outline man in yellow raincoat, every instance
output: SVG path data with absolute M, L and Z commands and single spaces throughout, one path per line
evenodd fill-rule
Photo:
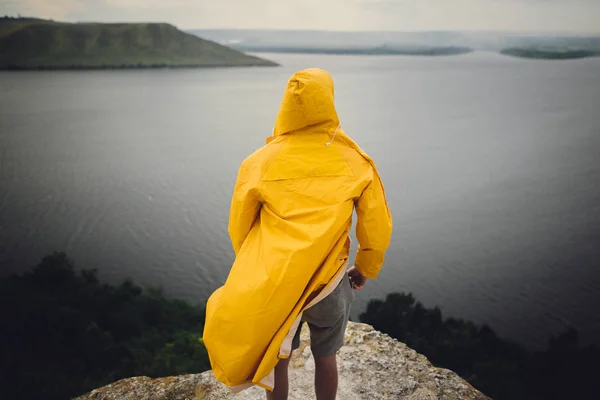
M 272 136 L 267 139 L 267 144 L 244 160 L 239 171 L 231 205 L 229 231 L 236 257 L 226 282 L 208 299 L 203 339 L 208 352 L 215 377 L 237 392 L 256 384 L 268 390 L 267 398 L 287 399 L 287 367 L 292 348 L 297 346 L 297 333 L 302 320 L 308 321 L 311 331 L 311 348 L 315 357 L 316 373 L 315 385 L 318 399 L 334 399 L 337 388 L 336 352 L 343 344 L 352 296 L 351 283 L 356 290 L 362 288 L 368 278 L 376 278 L 383 263 L 392 230 L 392 219 L 386 200 L 383 186 L 374 163 L 342 130 L 334 105 L 334 88 L 331 76 L 322 69 L 309 69 L 295 73 L 287 84 Z M 354 208 L 358 216 L 356 232 L 359 245 L 354 267 L 347 269 L 350 246 L 349 234 Z

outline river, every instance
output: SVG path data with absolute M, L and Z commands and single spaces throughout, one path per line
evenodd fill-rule
M 65 251 L 83 269 L 97 268 L 101 281 L 116 283 L 129 276 L 142 285 L 162 285 L 167 294 L 200 303 L 225 280 L 234 257 L 227 234 L 229 203 L 239 163 L 262 144 L 271 131 L 286 81 L 296 69 L 319 66 L 330 71 L 336 84 L 336 102 L 343 127 L 378 163 L 394 218 L 395 231 L 381 276 L 356 297 L 353 312 L 356 319 L 370 298 L 383 298 L 392 291 L 410 291 L 427 306 L 439 305 L 445 315 L 487 323 L 500 335 L 537 349 L 569 325 L 578 329 L 584 342 L 600 342 L 600 73 L 600 58 L 568 61 L 531 61 L 480 52 L 450 57 L 352 56 L 262 54 L 282 64 L 279 68 L 38 72 L 0 72 L 0 275 L 26 271 L 51 251 Z

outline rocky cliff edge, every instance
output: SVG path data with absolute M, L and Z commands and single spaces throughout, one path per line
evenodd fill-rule
M 365 324 L 350 322 L 346 334 L 346 344 L 338 353 L 339 377 L 338 400 L 372 400 L 387 399 L 410 400 L 488 400 L 490 399 L 474 388 L 452 371 L 434 367 L 424 356 L 417 353 L 404 344 L 397 341 Z M 235 394 L 215 379 L 211 371 L 205 373 L 153 379 L 145 377 L 128 378 L 95 390 L 76 399 L 83 400 L 251 400 L 265 399 L 264 390 L 257 387 Z M 300 348 L 294 352 L 290 365 L 290 400 L 303 400 L 315 398 L 313 386 L 314 362 L 310 352 L 309 333 L 306 325 L 302 332 Z

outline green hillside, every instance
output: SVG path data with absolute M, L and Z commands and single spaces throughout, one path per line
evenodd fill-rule
M 171 25 L 163 23 L 123 23 L 113 24 L 91 23 L 64 23 L 42 20 L 1 18 L 0 23 L 0 69 L 53 69 L 120 68 L 185 67 L 249 66 L 273 66 L 277 64 L 263 59 L 247 55 L 235 50 L 181 31 Z

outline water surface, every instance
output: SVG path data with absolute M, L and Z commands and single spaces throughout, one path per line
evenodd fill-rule
M 523 60 L 483 53 L 452 57 L 376 57 L 304 55 L 265 55 L 284 65 L 280 68 L 0 73 L 0 265 L 2 275 L 26 270 L 51 251 L 66 251 L 81 268 L 98 268 L 101 280 L 115 283 L 127 276 L 144 285 L 162 285 L 168 294 L 200 302 L 225 281 L 233 256 L 227 233 L 229 202 L 237 170 L 242 159 L 262 145 L 270 134 L 287 78 L 297 69 L 317 66 L 330 70 L 336 83 L 336 103 L 345 130 L 376 160 L 385 184 L 396 229 L 383 271 L 357 298 L 354 307 L 355 318 L 370 298 L 381 298 L 391 291 L 410 291 L 427 306 L 440 305 L 444 314 L 489 324 L 500 334 L 531 346 L 541 346 L 549 335 L 572 325 L 580 330 L 585 341 L 600 340 L 600 225 L 600 59 L 552 62 Z

